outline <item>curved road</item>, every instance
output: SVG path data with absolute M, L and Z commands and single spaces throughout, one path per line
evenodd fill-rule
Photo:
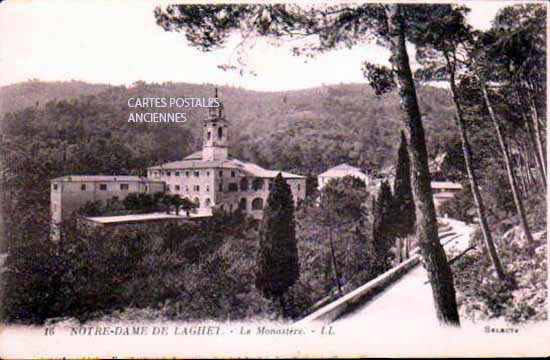
M 427 282 L 427 272 L 421 265 L 417 266 L 379 294 L 355 310 L 342 316 L 333 323 L 348 326 L 364 326 L 365 322 L 376 324 L 397 324 L 418 329 L 422 325 L 432 326 L 438 324 L 434 308 L 431 286 Z M 468 248 L 470 235 L 474 228 L 460 221 L 449 219 L 444 219 L 452 228 L 454 235 L 442 239 L 448 259 Z

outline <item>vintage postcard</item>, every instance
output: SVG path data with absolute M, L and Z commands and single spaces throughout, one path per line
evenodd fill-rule
M 184 358 L 549 356 L 550 350 L 547 291 L 547 3 L 542 1 L 386 2 L 195 2 L 128 0 L 0 0 L 0 357 L 6 359 L 39 358 Z

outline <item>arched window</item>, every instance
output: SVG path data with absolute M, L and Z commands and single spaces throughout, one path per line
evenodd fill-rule
M 210 198 L 206 198 L 205 203 L 205 207 L 207 208 L 211 206 L 211 202 Z
M 195 197 L 193 202 L 198 206 L 196 207 L 200 207 L 200 201 L 198 197 Z
M 218 138 L 221 139 L 222 139 L 223 134 L 223 130 L 222 127 L 219 127 L 218 130 Z
M 243 191 L 247 191 L 249 187 L 249 183 L 247 178 L 242 178 L 242 180 L 240 182 L 240 190 Z
M 233 204 L 230 204 L 229 207 L 229 212 L 232 213 L 233 211 Z
M 252 202 L 252 210 L 262 210 L 263 208 L 263 199 L 261 198 L 255 198 Z
M 210 140 L 211 138 L 211 133 L 209 130 L 207 133 L 207 140 Z
M 246 211 L 247 207 L 247 199 L 245 198 L 241 198 L 240 202 L 239 203 L 239 209 L 245 211 Z

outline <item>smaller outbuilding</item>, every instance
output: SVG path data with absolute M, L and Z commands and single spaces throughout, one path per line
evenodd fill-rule
M 359 179 L 365 182 L 366 187 L 368 188 L 371 182 L 370 177 L 363 171 L 360 168 L 348 165 L 349 164 L 344 163 L 329 169 L 318 176 L 318 189 L 321 190 L 330 180 L 335 179 L 342 178 L 346 176 L 351 176 Z

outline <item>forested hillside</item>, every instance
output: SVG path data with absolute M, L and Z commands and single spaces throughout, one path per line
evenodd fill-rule
M 212 97 L 214 85 L 198 85 L 177 83 L 149 84 L 138 82 L 130 87 L 119 86 L 91 85 L 79 82 L 49 83 L 32 81 L 0 88 L 3 105 L 3 133 L 12 136 L 25 136 L 28 144 L 33 143 L 36 151 L 56 153 L 50 161 L 58 161 L 64 152 L 65 162 L 80 158 L 78 154 L 86 151 L 88 159 L 104 156 L 95 152 L 95 147 L 110 157 L 121 156 L 129 161 L 123 165 L 115 159 L 101 166 L 93 164 L 86 169 L 86 162 L 76 161 L 81 167 L 73 168 L 65 163 L 65 171 L 94 173 L 99 172 L 139 170 L 150 164 L 178 159 L 201 147 L 201 120 L 206 114 L 205 109 L 191 108 L 180 110 L 188 113 L 188 122 L 184 124 L 136 124 L 127 122 L 129 114 L 137 111 L 128 106 L 128 99 L 138 97 Z M 297 91 L 277 92 L 258 92 L 222 86 L 220 92 L 231 127 L 231 152 L 234 156 L 270 167 L 308 173 L 317 173 L 345 161 L 375 171 L 393 162 L 401 122 L 396 94 L 376 96 L 367 85 L 336 85 Z M 435 156 L 452 137 L 452 106 L 446 90 L 429 87 L 420 89 L 421 104 L 425 116 L 431 154 Z M 137 110 L 143 112 L 181 111 L 177 109 L 150 108 Z
M 56 82 L 46 82 L 34 79 L 26 82 L 0 87 L 0 117 L 9 112 L 17 111 L 29 107 L 42 105 L 49 101 L 77 97 L 83 95 L 90 95 L 98 93 L 110 87 L 104 84 L 90 84 L 82 81 Z

